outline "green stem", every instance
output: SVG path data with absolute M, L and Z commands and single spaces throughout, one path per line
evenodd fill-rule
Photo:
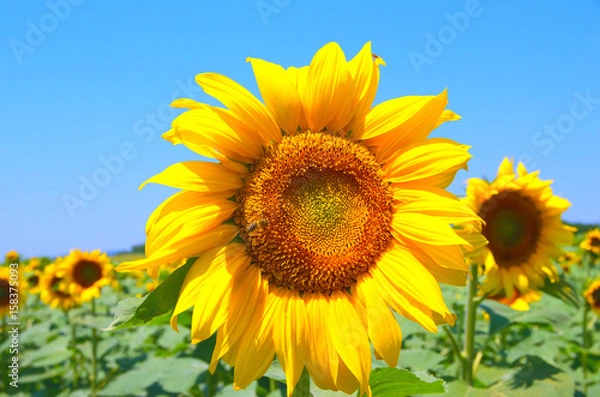
M 293 392 L 292 397 L 311 397 L 310 388 L 310 378 L 308 373 L 306 369 L 304 369 L 295 387 Z
M 215 383 L 216 374 L 217 373 L 213 374 L 209 372 L 207 372 L 207 397 L 211 397 L 215 395 L 216 391 L 216 381 Z
M 78 374 L 77 355 L 76 331 L 76 324 L 72 322 L 71 327 L 71 334 L 72 354 L 71 363 L 72 361 L 73 379 L 73 390 L 78 390 L 78 382 L 79 378 Z M 67 312 L 65 311 L 65 316 L 68 325 L 69 321 Z
M 473 383 L 473 371 L 474 349 L 474 342 L 476 319 L 476 310 L 479 302 L 476 300 L 478 271 L 478 265 L 471 265 L 470 268 L 472 278 L 468 280 L 468 290 L 466 307 L 464 352 L 463 355 L 464 359 L 463 364 L 463 377 L 467 384 L 472 385 Z
M 589 345 L 588 341 L 589 337 L 588 332 L 587 319 L 589 310 L 589 306 L 586 301 L 584 305 L 582 324 L 583 328 L 583 336 L 582 357 L 581 362 L 582 360 L 583 380 L 583 394 L 587 396 L 587 383 L 588 367 L 587 363 L 588 359 L 588 353 Z
M 450 339 L 452 350 L 456 357 L 461 360 L 461 363 L 463 361 L 463 357 L 461 353 L 460 348 L 457 341 L 448 325 L 444 325 L 442 328 Z
M 91 385 L 90 383 L 91 389 L 91 393 L 94 397 L 96 393 L 97 381 L 97 348 L 98 342 L 97 331 L 95 327 L 92 327 L 92 341 L 91 339 L 92 347 L 92 364 Z M 95 318 L 96 311 L 95 298 L 92 298 L 91 303 L 91 308 L 92 316 Z
M 277 390 L 277 381 L 275 379 L 271 378 L 269 378 L 269 391 L 272 392 L 276 390 Z

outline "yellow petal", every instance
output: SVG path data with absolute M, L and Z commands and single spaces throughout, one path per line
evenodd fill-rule
M 458 236 L 449 224 L 434 217 L 426 215 L 415 213 L 398 212 L 393 215 L 392 226 L 392 235 L 397 236 L 399 241 L 408 241 L 412 240 L 436 246 L 441 245 L 470 245 L 467 241 Z
M 201 235 L 181 241 L 176 248 L 167 246 L 162 248 L 146 258 L 140 260 L 123 262 L 115 268 L 119 271 L 141 270 L 156 266 L 168 264 L 187 258 L 195 257 L 200 253 L 213 247 L 225 245 L 235 237 L 239 232 L 239 228 L 234 225 L 229 225 L 223 224 Z
M 452 181 L 456 173 L 461 169 L 467 169 L 466 165 L 471 156 L 468 152 L 469 147 L 464 145 L 460 145 L 452 141 L 438 138 L 435 138 L 409 146 L 394 159 L 384 166 L 385 177 L 391 182 L 400 184 L 409 183 L 431 184 L 440 188 L 446 188 Z
M 308 320 L 304 301 L 296 291 L 282 288 L 271 289 L 271 292 L 277 301 L 276 306 L 278 321 L 273 330 L 273 340 L 275 351 L 284 371 L 286 375 L 286 380 L 288 397 L 291 397 L 294 389 L 298 381 L 307 358 L 307 352 L 309 349 L 306 335 Z
M 299 89 L 300 98 L 305 112 L 309 128 L 314 132 L 318 132 L 327 127 L 335 131 L 348 123 L 352 116 L 351 108 L 353 99 L 353 86 L 344 54 L 337 43 L 328 43 L 316 53 L 311 62 L 306 79 L 306 90 Z
M 400 328 L 393 314 L 377 289 L 377 284 L 369 274 L 360 278 L 357 282 L 355 288 L 356 294 L 366 307 L 368 324 L 368 334 L 375 349 L 390 367 L 396 367 L 402 343 L 402 337 Z
M 174 136 L 186 146 L 202 155 L 206 155 L 213 148 L 226 156 L 239 161 L 249 163 L 262 155 L 263 151 L 261 144 L 268 142 L 262 137 L 246 131 L 232 128 L 226 121 L 233 122 L 234 118 L 225 110 L 207 105 L 189 110 L 176 117 L 172 124 L 172 131 L 167 132 L 167 136 Z
M 147 183 L 155 183 L 186 190 L 201 192 L 221 192 L 228 191 L 233 193 L 243 185 L 243 183 L 240 177 L 224 168 L 221 164 L 196 161 L 190 161 L 173 164 L 160 173 L 152 177 L 142 184 L 139 189 L 142 189 Z
M 255 58 L 246 59 L 251 63 L 261 95 L 267 108 L 273 115 L 280 128 L 288 134 L 294 134 L 299 125 L 300 116 L 302 112 L 302 108 L 295 82 L 290 79 L 283 68 L 279 65 Z
M 439 285 L 435 279 L 410 251 L 396 244 L 395 248 L 385 253 L 381 258 L 377 265 L 379 269 L 390 281 L 394 285 L 406 295 L 422 303 L 436 312 L 441 313 L 450 314 L 449 310 L 444 302 Z
M 433 319 L 433 315 L 432 310 L 414 300 L 407 298 L 403 293 L 399 291 L 399 287 L 391 283 L 378 266 L 371 267 L 371 274 L 376 283 L 383 298 L 393 310 L 407 318 L 420 324 L 422 327 L 431 332 L 437 332 L 437 327 Z
M 451 110 L 448 109 L 444 110 L 439 118 L 433 128 L 434 129 L 438 128 L 440 125 L 446 122 L 453 121 L 457 121 L 461 119 L 461 118 L 462 117 Z
M 445 90 L 437 96 L 411 97 L 400 97 L 382 103 L 374 107 L 366 117 L 365 126 L 365 132 L 362 138 L 366 140 L 367 144 L 378 147 L 376 157 L 379 162 L 384 163 L 395 157 L 397 152 L 402 150 L 408 144 L 426 139 L 440 117 L 447 103 L 447 91 Z
M 206 306 L 210 306 L 211 295 L 207 297 L 207 290 L 217 288 L 214 284 L 222 284 L 215 294 L 221 293 L 219 299 L 213 302 L 217 307 L 222 300 L 225 304 L 222 306 L 226 306 L 227 301 L 223 298 L 224 288 L 231 284 L 232 273 L 235 274 L 235 271 L 243 262 L 250 263 L 250 258 L 245 251 L 245 245 L 232 243 L 224 247 L 218 247 L 210 249 L 200 255 L 189 270 L 181 287 L 177 303 L 171 318 L 171 325 L 177 331 L 175 320 L 179 314 L 200 302 L 206 301 Z M 214 307 L 210 307 L 206 310 L 216 311 Z
M 498 177 L 509 176 L 513 177 L 515 175 L 514 172 L 514 165 L 513 160 L 512 160 L 507 157 L 504 157 L 500 165 L 497 173 Z
M 228 77 L 215 73 L 204 73 L 196 76 L 196 81 L 203 89 L 207 94 L 212 96 L 218 100 L 231 110 L 235 116 L 245 124 L 258 136 L 264 137 L 264 141 L 268 142 L 269 140 L 280 141 L 281 137 L 280 130 L 263 104 L 245 88 Z
M 157 219 L 155 224 L 151 227 L 146 240 L 146 251 L 147 255 L 151 255 L 155 252 L 165 247 L 176 248 L 190 239 L 194 239 L 210 230 L 215 228 L 231 217 L 237 209 L 237 203 L 225 199 L 221 199 L 209 204 L 204 204 L 189 208 L 181 207 L 176 211 L 170 212 Z
M 310 375 L 316 386 L 322 389 L 336 390 L 336 380 L 338 377 L 339 357 L 333 345 L 328 327 L 329 309 L 328 297 L 318 293 L 305 293 L 303 297 L 307 313 L 309 319 L 307 336 L 310 348 L 308 352 L 309 355 L 306 367 Z
M 337 290 L 332 293 L 329 301 L 330 309 L 328 320 L 328 327 L 332 340 L 334 346 L 341 358 L 353 374 L 359 381 L 361 392 L 360 394 L 365 393 L 368 387 L 368 383 L 371 366 L 371 355 L 367 333 L 365 329 L 360 316 L 356 309 L 358 305 L 354 301 L 354 297 L 348 293 Z

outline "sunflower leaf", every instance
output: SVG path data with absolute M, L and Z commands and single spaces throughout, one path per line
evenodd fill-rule
M 187 259 L 187 263 L 176 270 L 153 291 L 144 298 L 131 298 L 125 299 L 119 302 L 115 310 L 114 318 L 110 325 L 102 330 L 107 331 L 111 331 L 124 328 L 139 326 L 150 322 L 154 319 L 164 315 L 172 311 L 176 304 L 181 286 L 188 271 L 197 258 Z
M 417 394 L 422 394 L 445 393 L 445 385 L 443 380 L 439 379 L 432 382 L 428 382 L 421 379 L 416 375 L 404 369 L 392 368 L 377 368 L 371 372 L 370 381 L 370 385 L 373 397 L 382 397 L 393 396 L 397 397 L 406 396 L 411 396 Z
M 562 274 L 557 281 L 553 283 L 546 279 L 545 280 L 545 284 L 540 290 L 576 308 L 580 308 L 580 302 L 579 295 L 575 291 L 575 290 L 566 280 Z

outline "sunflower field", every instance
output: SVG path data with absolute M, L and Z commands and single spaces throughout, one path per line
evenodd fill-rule
M 147 218 L 144 245 L 116 255 L 74 247 L 68 254 L 55 257 L 24 257 L 17 251 L 7 252 L 0 267 L 1 363 L 0 396 L 257 396 L 261 397 L 396 396 L 600 396 L 600 230 L 597 225 L 569 225 L 563 218 L 572 201 L 555 192 L 550 176 L 508 155 L 485 177 L 467 169 L 474 154 L 466 139 L 454 137 L 443 128 L 460 122 L 461 116 L 448 107 L 448 88 L 430 95 L 400 95 L 381 101 L 374 100 L 383 83 L 381 68 L 387 64 L 368 41 L 351 57 L 333 40 L 317 49 L 308 65 L 287 67 L 252 56 L 246 59 L 261 97 L 221 72 L 202 72 L 194 80 L 209 98 L 205 103 L 181 95 L 170 104 L 178 112 L 162 135 L 164 146 L 193 158 L 172 164 L 143 182 L 175 189 Z M 452 193 L 449 187 L 464 170 L 469 172 L 463 196 Z

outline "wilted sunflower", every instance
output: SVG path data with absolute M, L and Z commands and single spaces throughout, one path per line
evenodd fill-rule
M 427 139 L 430 132 L 444 122 L 460 118 L 448 109 L 446 90 L 436 96 L 412 96 L 393 99 L 371 107 L 378 86 L 380 58 L 372 55 L 370 42 L 349 62 L 336 42 L 319 49 L 308 67 L 286 69 L 264 60 L 249 58 L 264 104 L 243 87 L 223 75 L 209 73 L 196 76 L 199 85 L 228 108 L 214 107 L 188 99 L 176 100 L 172 106 L 190 109 L 175 119 L 164 138 L 219 162 L 190 161 L 173 165 L 147 181 L 182 189 L 156 209 L 147 222 L 146 259 L 121 264 L 119 270 L 150 269 L 185 258 L 198 257 L 186 276 L 171 322 L 176 329 L 178 315 L 193 306 L 192 339 L 195 343 L 218 333 L 210 367 L 213 372 L 220 358 L 235 367 L 234 388 L 243 388 L 266 372 L 276 354 L 286 374 L 289 395 L 305 367 L 318 387 L 352 393 L 357 389 L 368 393 L 372 342 L 376 355 L 395 367 L 401 344 L 401 333 L 391 309 L 436 333 L 436 324 L 453 323 L 455 318 L 443 301 L 438 282 L 464 286 L 467 270 L 461 248 L 483 239 L 476 229 L 454 230 L 450 225 L 480 218 L 445 189 L 470 158 L 468 147 L 442 138 Z
M 100 289 L 105 286 L 111 284 L 114 278 L 113 272 L 113 268 L 107 255 L 99 250 L 89 251 L 82 251 L 78 249 L 73 249 L 70 253 L 61 263 L 60 267 L 64 270 L 65 282 L 68 285 L 69 291 L 72 295 L 80 297 L 81 302 L 85 302 L 100 296 Z
M 585 238 L 581 243 L 580 246 L 581 249 L 588 251 L 597 256 L 600 256 L 600 229 L 595 229 L 586 233 Z
M 571 205 L 566 199 L 554 196 L 550 187 L 551 181 L 543 181 L 538 177 L 539 171 L 528 172 L 523 164 L 519 163 L 515 174 L 513 161 L 505 158 L 500 165 L 497 178 L 491 182 L 476 178 L 468 179 L 466 203 L 486 222 L 482 232 L 489 242 L 479 261 L 484 264 L 486 277 L 482 286 L 482 292 L 490 294 L 490 298 L 511 300 L 516 296 L 522 296 L 544 285 L 544 281 L 547 277 L 553 282 L 558 274 L 550 259 L 564 254 L 558 246 L 571 244 L 575 229 L 562 223 L 561 214 Z
M 600 315 L 600 278 L 599 280 L 594 281 L 584 293 L 584 297 L 590 305 L 593 310 Z
M 58 258 L 55 263 L 46 266 L 40 281 L 40 288 L 41 290 L 40 297 L 43 302 L 54 308 L 58 307 L 65 311 L 77 306 L 80 304 L 79 297 L 70 293 L 68 286 L 65 282 L 64 275 L 64 271 L 61 265 L 63 258 Z
M 581 258 L 576 252 L 567 251 L 558 258 L 558 262 L 562 269 L 564 273 L 570 273 L 570 268 L 575 265 L 582 265 Z

